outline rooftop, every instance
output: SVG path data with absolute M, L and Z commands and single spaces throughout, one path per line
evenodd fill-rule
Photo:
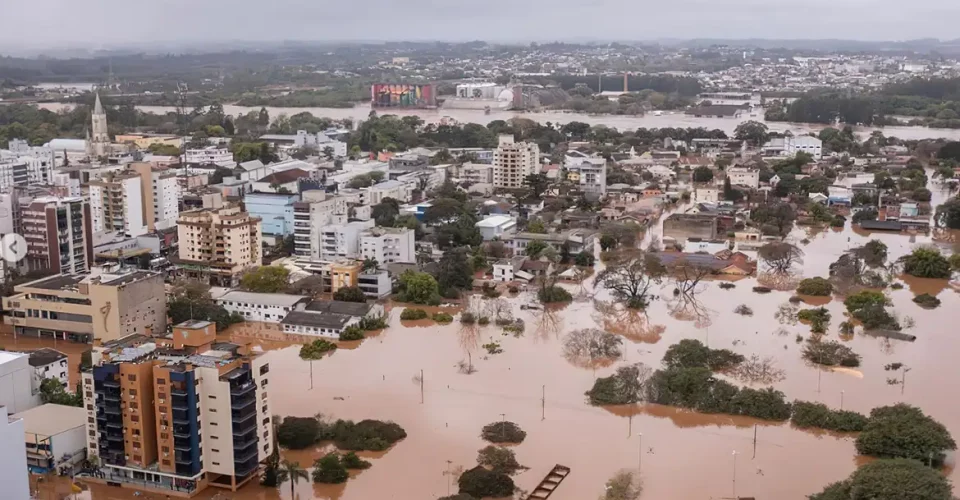
M 23 284 L 24 287 L 39 288 L 49 290 L 63 290 L 73 288 L 86 277 L 82 275 L 58 275 Z
M 364 303 L 340 301 L 333 300 L 329 301 L 323 301 L 317 300 L 309 303 L 306 307 L 307 311 L 330 313 L 341 315 L 362 317 L 367 315 L 370 311 L 372 307 L 369 303 Z
M 45 366 L 60 360 L 67 358 L 67 355 L 61 352 L 51 348 L 43 348 L 29 353 L 30 358 L 29 363 L 30 365 L 35 367 L 40 366 Z
M 283 324 L 288 324 L 322 328 L 339 329 L 343 328 L 351 318 L 351 316 L 333 313 L 325 313 L 306 311 L 292 311 L 280 322 Z
M 262 182 L 284 184 L 296 181 L 297 179 L 304 178 L 309 176 L 308 172 L 298 168 L 294 168 L 289 170 L 273 173 L 262 178 L 257 182 Z
M 29 434 L 35 434 L 43 436 L 54 436 L 69 430 L 86 425 L 86 410 L 81 407 L 75 407 L 48 403 L 19 413 L 14 416 L 22 419 L 24 423 L 24 433 Z
M 225 301 L 232 302 L 249 303 L 270 306 L 280 306 L 291 307 L 299 302 L 307 300 L 307 296 L 272 293 L 258 293 L 238 291 L 231 291 L 226 293 L 216 300 L 220 302 Z
M 508 223 L 515 222 L 513 217 L 508 216 L 504 215 L 494 215 L 477 222 L 476 225 L 478 227 L 485 227 L 489 228 L 501 226 Z

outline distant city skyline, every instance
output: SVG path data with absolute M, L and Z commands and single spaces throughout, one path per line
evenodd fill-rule
M 268 42 L 291 41 L 457 41 L 484 40 L 489 42 L 690 39 L 832 39 L 874 41 L 897 41 L 926 38 L 960 39 L 954 20 L 960 15 L 960 3 L 953 0 L 917 0 L 910 2 L 891 0 L 808 0 L 802 3 L 781 3 L 764 0 L 728 0 L 724 1 L 680 0 L 655 4 L 625 0 L 603 0 L 598 3 L 549 0 L 492 0 L 474 3 L 409 0 L 399 3 L 388 0 L 362 0 L 355 2 L 307 2 L 303 0 L 275 0 L 267 4 L 245 0 L 134 2 L 115 0 L 8 0 L 4 6 L 5 26 L 0 32 L 0 53 L 25 53 L 45 48 L 83 50 L 145 46 L 152 43 L 173 47 L 215 43 L 229 45 L 230 41 Z

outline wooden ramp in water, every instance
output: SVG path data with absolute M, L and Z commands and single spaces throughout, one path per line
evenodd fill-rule
M 550 497 L 550 496 L 570 472 L 571 468 L 557 464 L 553 468 L 544 478 L 539 484 L 526 498 L 526 500 L 544 500 Z

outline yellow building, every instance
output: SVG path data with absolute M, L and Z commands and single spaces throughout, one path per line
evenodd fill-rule
M 180 137 L 174 136 L 150 136 L 134 134 L 128 134 L 126 135 L 119 135 L 115 136 L 115 142 L 122 144 L 133 144 L 139 149 L 143 150 L 147 149 L 154 144 L 169 146 L 180 147 L 182 142 Z
M 98 267 L 93 275 L 58 275 L 15 286 L 15 295 L 3 298 L 3 306 L 10 314 L 3 319 L 5 323 L 13 326 L 18 335 L 34 336 L 88 342 L 95 340 L 108 341 L 133 334 L 149 335 L 164 332 L 166 324 L 166 298 L 162 273 L 141 270 L 123 270 L 118 265 L 104 270 Z
M 189 211 L 181 213 L 178 222 L 178 233 L 179 255 L 177 262 L 186 275 L 222 286 L 235 286 L 244 271 L 262 264 L 261 218 L 252 217 L 235 205 L 226 205 L 220 208 L 208 208 Z
M 354 261 L 349 261 L 345 260 L 336 262 L 330 263 L 331 292 L 335 294 L 340 288 L 353 287 L 358 285 L 362 267 L 361 263 Z

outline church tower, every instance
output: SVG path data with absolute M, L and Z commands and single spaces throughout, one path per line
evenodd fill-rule
M 101 103 L 99 92 L 96 96 L 95 106 L 91 118 L 91 126 L 92 135 L 88 143 L 88 156 L 104 156 L 109 152 L 111 141 L 108 132 L 107 117 Z

